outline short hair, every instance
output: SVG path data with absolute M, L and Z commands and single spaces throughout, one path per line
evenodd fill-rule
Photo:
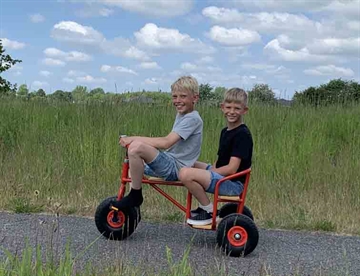
M 248 104 L 248 98 L 247 94 L 243 89 L 237 88 L 231 88 L 224 93 L 224 98 L 223 102 L 231 103 L 232 102 L 243 104 L 245 106 L 249 105 Z
M 199 86 L 197 81 L 194 77 L 190 76 L 182 76 L 171 85 L 171 89 L 172 93 L 174 91 L 185 90 L 189 92 L 193 93 L 193 95 L 199 95 Z

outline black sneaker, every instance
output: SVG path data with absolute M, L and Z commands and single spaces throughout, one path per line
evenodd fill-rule
M 200 207 L 196 208 L 198 209 L 191 210 L 190 215 L 190 217 L 193 217 L 197 215 L 202 211 L 204 210 Z M 219 213 L 219 210 L 217 210 L 217 217 Z
M 208 213 L 208 212 L 200 208 L 199 213 L 194 216 L 190 217 L 192 218 L 187 219 L 187 223 L 193 225 L 197 225 L 201 226 L 204 225 L 211 224 L 212 220 L 212 213 Z M 218 220 L 218 217 L 217 218 Z

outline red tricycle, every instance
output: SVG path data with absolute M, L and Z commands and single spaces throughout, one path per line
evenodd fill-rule
M 259 233 L 251 211 L 245 204 L 245 200 L 251 172 L 251 168 L 226 177 L 217 182 L 214 195 L 214 206 L 212 223 L 207 225 L 199 226 L 187 224 L 192 228 L 197 229 L 212 230 L 216 231 L 216 240 L 219 247 L 227 254 L 234 257 L 246 256 L 254 250 L 258 243 Z M 95 223 L 97 228 L 102 235 L 109 239 L 116 240 L 123 240 L 133 233 L 141 220 L 140 207 L 132 207 L 121 209 L 112 206 L 111 202 L 122 199 L 125 193 L 127 183 L 131 182 L 129 175 L 129 161 L 127 151 L 123 162 L 120 182 L 121 182 L 117 196 L 107 198 L 101 202 L 96 211 L 95 216 Z M 159 185 L 176 186 L 184 186 L 180 181 L 165 181 L 160 178 L 156 178 L 152 177 L 148 178 L 143 177 L 142 183 L 149 185 L 185 213 L 187 220 L 190 216 L 192 201 L 192 194 L 188 191 L 186 205 L 184 206 L 159 187 Z M 246 175 L 246 179 L 244 184 L 244 188 L 241 194 L 237 196 L 225 196 L 219 195 L 219 186 L 226 180 L 235 178 Z M 227 203 L 221 207 L 219 212 L 217 207 L 220 202 Z M 219 215 L 217 220 L 217 211 Z

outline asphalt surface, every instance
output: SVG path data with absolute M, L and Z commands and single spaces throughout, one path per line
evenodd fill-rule
M 15 252 L 21 252 L 25 245 L 26 237 L 31 246 L 41 245 L 44 251 L 49 250 L 50 245 L 57 254 L 63 252 L 67 241 L 71 240 L 71 250 L 74 255 L 80 254 L 76 263 L 79 269 L 89 262 L 99 268 L 112 266 L 120 260 L 124 263 L 131 265 L 144 267 L 158 271 L 169 268 L 166 256 L 166 248 L 170 248 L 175 262 L 182 258 L 186 249 L 190 246 L 189 260 L 197 275 L 214 275 L 220 266 L 231 275 L 356 275 L 360 275 L 360 236 L 340 236 L 330 234 L 260 229 L 260 237 L 259 244 L 253 252 L 244 258 L 226 257 L 216 246 L 215 231 L 196 230 L 182 224 L 169 223 L 163 224 L 141 221 L 134 234 L 124 241 L 110 241 L 101 237 L 92 218 L 64 216 L 56 217 L 52 215 L 24 214 L 15 214 L 0 212 L 0 258 L 5 257 L 3 248 Z

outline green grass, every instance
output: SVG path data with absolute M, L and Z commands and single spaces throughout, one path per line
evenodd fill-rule
M 164 136 L 171 130 L 175 114 L 172 105 L 123 104 L 119 105 L 101 104 L 80 105 L 39 103 L 34 102 L 2 101 L 0 105 L 0 173 L 0 208 L 20 212 L 58 212 L 66 214 L 92 215 L 100 201 L 117 193 L 124 151 L 118 144 L 118 134 L 152 136 Z M 294 229 L 305 229 L 360 234 L 360 222 L 357 218 L 360 211 L 360 132 L 360 105 L 338 106 L 315 108 L 309 107 L 251 106 L 246 121 L 252 132 L 254 140 L 253 172 L 250 183 L 247 204 L 252 210 L 259 226 Z M 219 108 L 211 106 L 199 106 L 199 111 L 204 121 L 204 136 L 200 160 L 211 162 L 215 160 L 220 130 L 225 124 Z M 145 201 L 142 208 L 143 219 L 180 221 L 184 218 L 175 206 L 145 185 Z M 165 187 L 175 198 L 185 204 L 186 192 L 183 188 Z
M 218 276 L 235 276 L 235 274 L 228 272 L 228 269 L 223 262 L 214 260 L 214 264 L 204 270 L 198 271 L 195 265 L 190 263 L 190 246 L 184 251 L 181 258 L 176 262 L 173 258 L 173 254 L 170 248 L 166 247 L 166 253 L 167 265 L 160 270 L 145 262 L 141 262 L 134 265 L 127 261 L 126 258 L 120 257 L 119 252 L 114 252 L 114 258 L 111 263 L 94 265 L 91 261 L 80 263 L 82 255 L 98 240 L 95 240 L 76 256 L 72 254 L 71 245 L 68 240 L 62 254 L 57 254 L 53 248 L 50 250 L 44 250 L 39 244 L 33 248 L 27 241 L 24 249 L 19 252 L 13 253 L 6 249 L 0 248 L 4 251 L 5 256 L 0 258 L 0 276 L 104 276 L 136 276 L 140 275 L 145 276 L 195 276 L 199 275 Z M 271 266 L 264 263 L 259 265 L 259 269 L 256 274 L 252 274 L 244 272 L 242 275 L 256 276 L 276 276 L 271 271 Z M 341 272 L 329 273 L 324 273 L 319 266 L 319 272 L 311 274 L 314 276 L 350 275 L 348 269 L 345 265 Z M 292 272 L 286 275 L 300 276 L 304 265 L 294 263 L 296 264 L 289 264 Z

